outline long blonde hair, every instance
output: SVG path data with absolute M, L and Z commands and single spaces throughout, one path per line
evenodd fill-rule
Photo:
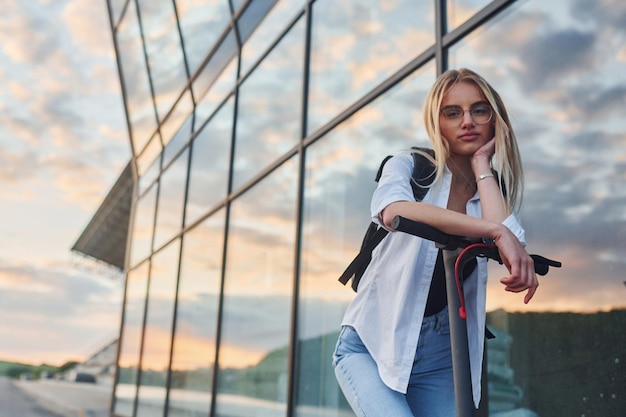
M 426 130 L 435 151 L 436 176 L 434 182 L 438 181 L 442 177 L 445 165 L 449 155 L 449 148 L 448 143 L 441 134 L 439 121 L 441 105 L 445 94 L 454 84 L 461 82 L 468 82 L 477 86 L 491 106 L 494 112 L 495 122 L 495 153 L 492 162 L 492 166 L 498 173 L 506 192 L 506 199 L 509 206 L 514 210 L 518 209 L 521 204 L 523 192 L 523 170 L 516 137 L 511 125 L 509 117 L 504 104 L 499 94 L 486 80 L 476 73 L 466 68 L 455 70 L 448 70 L 439 76 L 426 96 L 423 113 Z

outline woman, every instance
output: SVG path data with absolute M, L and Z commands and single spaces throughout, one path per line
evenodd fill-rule
M 414 201 L 410 184 L 414 158 L 409 154 L 398 154 L 386 163 L 371 204 L 372 219 L 390 231 L 392 219 L 397 215 L 428 224 L 447 233 L 462 236 L 493 239 L 510 274 L 500 280 L 506 291 L 519 292 L 527 291 L 523 302 L 529 303 L 538 286 L 533 261 L 524 249 L 524 232 L 513 213 L 522 197 L 522 168 L 515 136 L 504 105 L 498 93 L 479 75 L 468 69 L 448 70 L 437 79 L 426 98 L 424 108 L 425 125 L 436 155 L 436 175 L 423 202 Z M 346 311 L 333 360 L 337 381 L 357 416 L 430 417 L 455 417 L 455 407 L 444 268 L 440 251 L 433 243 L 404 233 L 395 232 L 388 235 L 375 250 L 371 261 L 360 282 L 357 295 Z M 479 258 L 464 282 L 474 404 L 480 401 L 480 380 L 484 342 L 487 259 Z M 493 170 L 497 171 L 507 192 L 502 191 Z

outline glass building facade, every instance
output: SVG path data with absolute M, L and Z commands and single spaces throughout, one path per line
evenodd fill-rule
M 493 264 L 488 289 L 488 322 L 497 339 L 488 341 L 482 416 L 623 416 L 626 409 L 626 290 L 625 285 L 626 207 L 626 3 L 618 0 L 493 0 L 107 0 L 131 142 L 134 188 L 125 263 L 126 284 L 111 416 L 124 417 L 271 416 L 326 417 L 353 416 L 335 381 L 331 360 L 342 314 L 354 293 L 336 280 L 357 251 L 369 219 L 369 199 L 375 185 L 373 177 L 383 156 L 414 146 L 429 146 L 420 111 L 426 92 L 438 74 L 449 68 L 470 67 L 486 77 L 503 96 L 516 127 L 526 174 L 526 191 L 520 217 L 526 229 L 529 251 L 562 261 L 564 266 L 541 278 L 539 292 L 528 306 L 519 295 L 505 293 L 498 279 L 503 267 Z

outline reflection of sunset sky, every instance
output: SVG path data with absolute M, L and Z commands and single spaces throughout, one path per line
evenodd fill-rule
M 624 191 L 616 184 L 615 175 L 623 179 L 624 152 L 621 115 L 615 110 L 623 104 L 623 83 L 615 81 L 615 65 L 623 62 L 609 34 L 620 30 L 596 30 L 598 23 L 581 10 L 563 4 L 553 5 L 519 2 L 514 13 L 506 12 L 459 44 L 450 55 L 452 65 L 475 67 L 502 93 L 516 126 L 526 170 L 527 194 L 521 218 L 527 229 L 528 250 L 562 261 L 565 266 L 540 279 L 541 287 L 530 305 L 523 305 L 522 295 L 506 293 L 498 280 L 506 271 L 492 262 L 488 293 L 488 310 L 503 308 L 510 311 L 594 311 L 622 307 L 620 242 Z M 420 102 L 434 78 L 434 65 L 427 65 L 306 150 L 307 176 L 300 295 L 299 338 L 307 338 L 336 331 L 341 313 L 354 294 L 336 281 L 339 274 L 356 253 L 368 220 L 368 208 L 374 173 L 382 157 L 415 144 L 426 145 Z M 297 162 L 297 157 L 265 179 L 272 185 L 259 184 L 233 201 L 227 255 L 222 343 L 219 354 L 221 368 L 240 368 L 258 363 L 269 352 L 287 346 L 293 281 Z M 432 44 L 432 11 L 399 2 L 385 2 L 376 17 L 345 9 L 347 3 L 315 2 L 312 8 L 313 22 L 324 20 L 331 25 L 313 33 L 308 127 L 313 130 L 337 114 Z M 271 161 L 297 143 L 299 129 L 302 63 L 303 29 L 301 20 L 241 85 L 237 131 L 235 190 L 253 177 Z M 178 297 L 185 310 L 178 323 L 173 364 L 176 369 L 204 368 L 213 361 L 215 339 L 211 333 L 200 335 L 198 325 L 183 314 L 215 318 L 216 312 L 207 312 L 207 295 L 215 296 L 213 289 L 196 287 L 189 279 L 187 293 Z M 243 52 L 245 73 L 273 38 L 273 24 L 254 34 Z M 487 3 L 483 0 L 451 2 L 449 27 L 455 27 Z M 210 90 L 201 113 L 206 118 L 231 85 L 232 72 L 224 72 L 216 88 Z M 220 264 L 201 266 L 201 244 L 183 262 L 194 262 L 194 278 L 204 268 L 217 275 Z M 294 15 L 294 3 L 282 1 L 267 19 L 273 23 Z M 230 106 L 216 125 L 229 131 Z M 206 198 L 198 197 L 195 220 L 205 210 Z M 405 15 L 420 16 L 425 22 L 404 23 Z M 221 236 L 224 225 L 215 223 L 215 234 Z M 206 168 L 203 179 L 210 183 L 213 178 Z M 169 343 L 164 331 L 162 344 Z M 172 222 L 171 236 L 178 225 Z
M 492 264 L 488 292 L 488 310 L 502 308 L 512 311 L 594 311 L 624 306 L 620 291 L 613 291 L 620 275 L 619 223 L 624 217 L 616 212 L 624 193 L 610 180 L 623 171 L 623 139 L 618 111 L 620 85 L 602 74 L 616 74 L 614 57 L 602 55 L 618 48 L 598 48 L 599 43 L 608 43 L 607 30 L 595 31 L 588 27 L 592 21 L 581 11 L 569 10 L 562 3 L 555 7 L 524 2 L 475 33 L 450 54 L 453 65 L 476 67 L 498 88 L 508 104 L 519 138 L 527 175 L 527 194 L 521 217 L 527 229 L 529 251 L 560 260 L 565 266 L 541 278 L 541 288 L 532 303 L 524 306 L 521 295 L 506 293 L 498 280 L 504 273 L 503 267 Z M 428 65 L 352 117 L 308 149 L 302 267 L 299 338 L 307 338 L 336 331 L 340 315 L 354 293 L 337 282 L 338 276 L 356 252 L 368 221 L 369 195 L 374 186 L 372 177 L 382 157 L 415 144 L 426 145 L 420 102 L 434 78 L 434 66 Z M 296 158 L 262 182 L 233 201 L 228 244 L 222 341 L 219 354 L 221 368 L 240 368 L 258 363 L 265 355 L 288 344 L 295 250 Z M 313 33 L 308 128 L 315 129 L 388 77 L 432 43 L 432 11 L 399 2 L 386 2 L 376 19 L 343 11 L 344 3 L 314 2 L 312 21 L 321 16 L 332 27 Z M 236 188 L 253 178 L 268 162 L 295 145 L 299 131 L 300 80 L 302 69 L 303 26 L 300 21 L 241 86 L 238 125 Z M 188 292 L 178 299 L 185 309 L 178 324 L 173 365 L 180 370 L 211 365 L 215 340 L 211 333 L 200 335 L 199 320 L 192 321 L 184 314 L 214 318 L 217 313 L 206 311 L 207 295 L 214 296 L 218 288 L 200 288 L 188 280 Z M 272 38 L 270 25 L 253 36 L 244 50 L 245 72 Z M 232 72 L 226 71 L 202 106 L 205 118 L 231 86 Z M 453 2 L 451 27 L 455 27 L 486 3 L 482 1 Z M 204 267 L 216 274 L 220 265 L 201 265 L 201 244 L 185 257 L 196 278 Z M 283 2 L 268 18 L 272 21 L 294 15 L 293 3 Z M 180 210 L 172 205 L 172 228 L 165 234 L 174 235 Z M 164 354 L 157 350 L 144 356 L 145 368 Z M 207 209 L 205 199 L 198 197 L 194 219 Z M 194 174 L 213 184 L 211 173 L 192 167 Z M 423 17 L 425 21 L 411 24 L 401 21 L 408 15 Z M 230 118 L 225 116 L 215 126 L 228 132 Z M 160 343 L 155 336 L 149 343 L 169 344 L 164 326 Z M 221 237 L 223 224 L 215 222 L 213 233 Z M 168 326 L 164 317 L 153 322 Z M 180 205 L 178 198 L 165 204 Z M 326 8 L 334 7 L 332 16 Z

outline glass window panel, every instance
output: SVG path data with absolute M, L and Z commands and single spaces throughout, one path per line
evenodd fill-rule
M 250 1 L 237 20 L 237 26 L 242 43 L 246 41 L 254 30 L 265 17 L 272 7 L 276 4 L 277 0 L 265 0 L 263 1 Z
M 447 28 L 449 32 L 453 30 L 465 22 L 483 8 L 489 4 L 492 0 L 449 0 L 446 2 L 447 22 Z
M 170 113 L 167 118 L 162 124 L 160 128 L 161 136 L 164 145 L 167 145 L 173 138 L 176 132 L 178 132 L 185 121 L 189 119 L 191 114 L 193 114 L 193 103 L 190 91 L 187 89 Z M 192 129 L 190 125 L 188 129 Z
M 617 342 L 615 330 L 626 335 L 622 313 L 626 306 L 623 279 L 623 254 L 626 250 L 624 207 L 626 203 L 626 189 L 622 185 L 626 176 L 626 122 L 623 117 L 626 77 L 624 58 L 626 4 L 613 3 L 609 9 L 600 2 L 546 2 L 531 0 L 517 2 L 504 13 L 454 47 L 450 53 L 450 62 L 457 66 L 468 66 L 482 74 L 498 89 L 506 103 L 519 139 L 526 177 L 526 191 L 521 214 L 530 251 L 563 261 L 563 268 L 551 270 L 547 277 L 541 277 L 538 293 L 528 305 L 523 304 L 519 295 L 505 293 L 497 279 L 489 281 L 487 303 L 496 328 L 512 339 L 504 348 L 511 357 L 499 367 L 516 378 L 490 390 L 490 408 L 496 407 L 494 397 L 505 390 L 520 389 L 518 400 L 504 405 L 513 408 L 531 404 L 532 411 L 540 415 L 551 415 L 557 409 L 561 415 L 619 415 L 626 407 L 623 396 L 610 397 L 626 384 L 626 374 L 615 360 Z M 497 265 L 492 265 L 492 277 L 504 275 Z M 490 381 L 502 378 L 502 374 L 490 374 Z M 614 314 L 600 313 L 613 310 Z
M 230 0 L 234 11 L 237 12 L 239 8 L 243 5 L 246 0 Z M 272 1 L 276 1 L 274 0 L 269 0 Z
M 152 98 L 148 75 L 135 2 L 131 0 L 121 22 L 117 34 L 118 55 L 126 94 L 126 100 L 129 122 L 131 130 L 134 152 L 138 155 L 143 149 L 156 130 L 157 123 Z
M 195 111 L 196 119 L 194 126 L 195 131 L 199 130 L 204 123 L 223 102 L 226 97 L 231 93 L 235 85 L 237 65 L 237 60 L 232 60 L 211 86 L 198 104 Z
M 158 134 L 155 134 L 148 144 L 141 153 L 136 159 L 137 163 L 138 174 L 140 177 L 144 175 L 147 170 L 157 161 L 157 157 L 161 154 L 162 148 L 160 137 Z M 157 162 L 157 166 L 161 167 Z
M 109 2 L 111 9 L 111 17 L 114 26 L 117 25 L 127 0 L 109 0 Z
M 178 294 L 176 324 L 172 361 L 172 376 L 169 401 L 170 415 L 179 415 L 187 417 L 205 417 L 209 415 L 215 355 L 218 308 L 221 283 L 222 259 L 224 238 L 225 210 L 221 210 L 185 234 L 183 238 L 183 247 Z
M 145 263 L 129 272 L 127 276 L 121 339 L 119 352 L 117 382 L 115 389 L 115 400 L 114 411 L 117 416 L 132 417 L 135 398 L 140 354 L 145 305 L 146 301 L 149 263 Z
M 268 165 L 297 144 L 300 138 L 303 64 L 302 59 L 304 40 L 304 25 L 302 19 L 268 56 L 241 86 L 237 119 L 237 138 L 235 142 L 235 156 L 234 189 L 242 185 Z
M 144 175 L 139 178 L 138 185 L 138 195 L 142 195 L 145 191 L 153 185 L 159 176 L 161 164 L 160 163 L 160 158 L 155 160 L 154 160 L 152 164 L 144 174 Z
M 309 416 L 312 407 L 318 408 L 317 415 L 342 415 L 350 410 L 337 385 L 330 361 L 337 339 L 344 310 L 354 294 L 349 286 L 344 287 L 337 282 L 339 275 L 357 254 L 365 231 L 370 221 L 369 204 L 375 185 L 374 177 L 384 156 L 415 146 L 429 146 L 422 120 L 422 102 L 435 76 L 434 64 L 429 64 L 408 78 L 346 121 L 307 149 L 302 255 L 299 312 L 299 337 L 298 416 Z
M 296 203 L 298 179 L 297 157 L 288 161 L 269 176 L 232 203 L 228 242 L 223 308 L 223 320 L 219 354 L 217 415 L 233 415 L 246 416 L 285 416 L 286 409 L 288 353 L 294 269 Z
M 225 198 L 227 194 L 233 119 L 233 98 L 222 107 L 193 140 L 190 173 L 189 187 L 186 210 L 186 225 L 191 224 Z
M 148 299 L 141 367 L 140 382 L 138 393 L 137 417 L 151 417 L 163 415 L 165 402 L 165 391 L 167 374 L 169 367 L 172 328 L 180 246 L 180 240 L 176 240 L 161 251 L 155 254 L 152 261 L 148 293 Z
M 237 60 L 233 59 L 237 51 L 237 47 L 234 35 L 232 31 L 230 31 L 220 45 L 209 61 L 193 82 L 192 88 L 197 102 L 203 103 L 207 101 L 207 91 L 210 91 L 211 100 L 217 99 L 221 102 L 224 97 L 233 89 L 235 85 L 237 66 L 236 67 Z M 217 88 L 215 84 L 220 85 Z
M 250 68 L 276 39 L 290 21 L 294 18 L 298 11 L 303 10 L 304 0 L 280 0 L 272 9 L 268 15 L 254 31 L 252 36 L 246 42 L 243 46 L 241 59 L 242 63 L 241 73 L 245 74 Z
M 219 37 L 226 28 L 231 18 L 230 11 L 227 0 L 176 0 L 176 8 L 179 18 L 179 23 L 181 28 L 188 65 L 191 74 L 195 73 L 199 66 L 216 42 Z
M 187 175 L 188 159 L 188 148 L 163 172 L 159 181 L 160 185 L 155 231 L 154 248 L 158 248 L 181 231 L 183 222 L 184 203 Z
M 135 212 L 133 216 L 134 222 L 132 232 L 130 254 L 130 266 L 132 267 L 151 254 L 152 246 L 152 242 L 154 227 L 154 222 L 156 203 L 157 187 L 154 186 L 135 202 Z
M 330 1 L 318 1 L 312 4 L 312 13 L 311 67 L 309 93 L 309 110 L 307 134 L 324 124 L 425 50 L 434 44 L 434 31 L 433 27 L 434 15 L 433 2 L 402 0 L 392 2 L 376 1 L 345 0 L 340 2 Z
M 189 140 L 191 136 L 191 131 L 193 120 L 193 115 L 190 115 L 172 139 L 164 149 L 163 154 L 163 165 L 165 168 Z
M 182 49 L 174 8 L 172 1 L 138 0 L 140 13 L 152 83 L 154 89 L 156 109 L 160 120 L 163 120 L 187 83 L 187 76 L 184 64 Z

